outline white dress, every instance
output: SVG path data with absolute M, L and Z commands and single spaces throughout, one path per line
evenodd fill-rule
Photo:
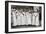
M 32 19 L 31 21 L 31 16 L 32 16 L 30 12 L 29 15 L 28 21 L 30 25 L 31 23 Z
M 21 19 L 20 21 L 21 17 L 20 19 L 20 13 L 15 14 L 17 15 L 17 22 L 16 20 L 17 24 L 17 25 L 21 25 Z
M 12 12 L 13 16 L 13 26 L 16 26 L 17 25 L 16 20 L 16 16 L 15 12 Z
M 20 17 L 19 15 L 20 19 L 20 23 L 18 24 L 22 25 L 22 13 L 19 13 Z
M 27 12 L 27 24 L 31 24 L 31 14 Z
M 33 18 L 32 25 L 39 25 L 39 13 L 33 13 Z
M 26 21 L 27 21 L 26 25 L 28 25 L 28 17 L 29 15 L 28 14 L 30 13 L 26 12 Z
M 20 19 L 21 23 L 19 24 L 23 25 L 23 16 L 21 12 L 20 15 Z
M 22 25 L 26 25 L 26 17 L 24 12 L 22 13 L 25 15 L 22 15 Z
M 34 24 L 38 26 L 39 24 L 39 13 L 35 13 L 37 17 L 36 18 L 36 24 Z
M 33 12 L 32 15 L 32 25 L 35 25 L 35 17 Z

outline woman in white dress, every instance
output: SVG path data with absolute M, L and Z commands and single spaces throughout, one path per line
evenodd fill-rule
M 22 15 L 23 13 L 22 18 L 22 25 L 23 25 L 27 24 L 24 22 L 26 21 L 25 12 L 23 10 Z
M 27 12 L 26 14 L 27 10 L 28 9 L 24 8 L 23 15 L 24 25 L 27 25 L 28 21 L 27 23 Z
M 37 13 L 39 12 L 35 13 L 37 17 L 36 18 L 36 24 L 34 25 L 38 26 L 39 24 L 39 13 Z
M 31 26 L 31 12 L 29 8 L 27 12 L 26 13 L 27 20 L 26 18 L 27 21 L 27 25 L 30 24 Z
M 22 25 L 20 24 L 21 22 L 20 14 L 19 9 L 17 13 L 16 12 L 17 18 L 17 22 L 16 20 L 17 24 L 18 25 Z
M 21 23 L 19 24 L 24 25 L 24 17 L 23 13 L 24 15 L 23 10 L 21 7 L 20 13 Z
M 27 13 L 26 17 L 27 15 L 27 24 L 31 24 L 31 14 L 29 12 L 25 12 Z
M 29 21 L 28 21 L 31 26 L 32 18 L 31 9 L 30 11 L 29 9 Z
M 13 9 L 12 10 L 13 21 L 13 26 L 16 26 L 16 15 L 15 11 L 17 10 Z
M 23 18 L 22 11 L 23 9 L 20 8 L 18 11 L 18 25 L 22 25 L 22 16 Z
M 27 26 L 29 24 L 28 20 L 29 22 L 28 18 L 29 20 L 29 12 L 26 12 L 26 17 L 27 21 L 26 19 L 27 23 L 26 22 Z
M 24 20 L 22 12 L 20 16 L 21 20 L 21 25 L 25 25 L 22 23 L 24 22 L 23 18 Z
M 33 16 L 32 26 L 33 25 L 39 25 L 39 12 L 38 14 L 37 10 L 32 14 Z

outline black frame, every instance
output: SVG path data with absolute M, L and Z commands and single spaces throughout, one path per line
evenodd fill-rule
M 26 32 L 36 32 L 41 31 L 45 31 L 45 3 L 35 2 L 28 2 L 16 1 L 5 1 L 5 33 L 15 33 Z M 20 3 L 26 3 L 37 4 L 43 4 L 44 6 L 44 29 L 43 30 L 39 30 L 29 31 L 22 31 L 12 32 L 8 32 L 8 4 L 9 2 Z

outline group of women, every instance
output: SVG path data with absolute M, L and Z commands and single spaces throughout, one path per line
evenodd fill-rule
M 13 24 L 13 26 L 22 25 L 39 25 L 39 12 L 38 14 L 37 10 L 33 12 L 33 10 L 27 9 L 29 10 L 25 9 L 24 9 L 20 8 L 22 9 L 11 9 L 12 13 L 11 11 L 11 18 L 12 16 L 11 21 Z

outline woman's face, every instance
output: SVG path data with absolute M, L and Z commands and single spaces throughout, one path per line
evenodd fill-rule
M 25 8 L 24 11 L 25 12 L 27 12 L 29 10 Z
M 23 11 L 23 9 L 18 10 L 22 13 Z
M 20 9 L 20 11 L 23 11 L 23 9 Z

